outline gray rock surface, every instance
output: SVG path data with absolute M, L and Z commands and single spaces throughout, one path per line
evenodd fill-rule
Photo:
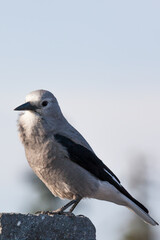
M 65 215 L 60 215 L 56 214 L 52 216 L 41 214 L 37 215 L 27 214 L 28 215 L 23 214 L 7 213 L 2 213 L 0 216 L 0 240 L 96 240 L 95 233 L 95 228 L 89 219 L 83 216 Z

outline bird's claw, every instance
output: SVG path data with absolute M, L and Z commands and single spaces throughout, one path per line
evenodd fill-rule
M 68 211 L 69 212 L 66 212 L 62 210 L 58 210 L 54 211 L 38 211 L 34 214 L 39 214 L 37 215 L 41 214 L 50 216 L 57 215 L 62 215 L 71 216 L 75 216 L 72 212 Z

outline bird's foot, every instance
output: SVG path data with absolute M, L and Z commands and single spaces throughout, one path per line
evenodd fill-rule
M 34 213 L 37 214 L 42 214 L 47 215 L 53 212 L 49 211 L 38 211 Z
M 57 214 L 61 215 L 74 216 L 74 214 L 72 212 L 79 202 L 80 202 L 81 198 L 79 196 L 78 198 L 71 201 L 64 206 L 54 211 L 39 211 L 35 213 L 38 214 L 53 215 Z M 70 207 L 71 206 L 72 206 L 69 211 L 65 211 L 66 209 Z
M 54 211 L 53 210 L 53 214 L 56 214 L 70 216 L 76 216 L 70 211 L 64 211 L 63 207 L 61 208 Z
M 39 214 L 37 215 L 41 214 L 48 215 L 48 216 L 59 215 L 74 216 L 74 214 L 72 212 L 68 211 L 66 212 L 62 210 L 64 209 L 58 209 L 54 211 L 38 211 L 34 214 Z

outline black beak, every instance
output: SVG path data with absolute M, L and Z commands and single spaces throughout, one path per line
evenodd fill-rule
M 26 102 L 26 103 L 21 105 L 14 109 L 16 111 L 20 111 L 27 110 L 34 111 L 38 108 L 36 106 L 31 104 L 30 102 Z

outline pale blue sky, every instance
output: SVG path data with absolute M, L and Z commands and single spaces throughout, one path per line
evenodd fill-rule
M 6 86 L 17 91 L 22 89 L 31 90 L 40 86 L 73 89 L 79 89 L 94 88 L 101 91 L 101 89 L 107 90 L 124 89 L 149 88 L 157 89 L 160 85 L 159 79 L 160 75 L 159 65 L 160 63 L 160 19 L 159 15 L 160 5 L 160 1 L 71 1 L 22 1 L 1 1 L 0 6 L 0 30 L 1 40 L 0 49 L 0 78 L 4 87 Z
M 2 147 L 1 152 L 0 184 L 1 194 L 1 211 L 27 211 L 24 205 L 34 201 L 35 197 L 30 187 L 22 181 L 23 172 L 28 171 L 29 167 L 25 158 L 23 149 L 18 139 L 16 125 L 17 113 L 13 112 L 13 108 L 24 102 L 25 96 L 30 91 L 41 88 L 50 90 L 56 95 L 67 118 L 82 132 L 96 152 L 113 171 L 121 178 L 123 183 L 127 184 L 127 168 L 131 153 L 141 153 L 147 156 L 154 170 L 153 176 L 158 183 L 155 188 L 159 189 L 159 183 L 156 176 L 159 176 L 159 163 L 160 153 L 159 149 L 160 135 L 160 34 L 160 1 L 153 1 L 82 1 L 43 1 L 39 0 L 15 1 L 17 0 L 0 1 L 0 77 L 1 89 L 0 96 L 1 102 L 0 106 L 1 114 L 1 131 L 0 142 Z M 112 205 L 95 202 L 89 216 L 96 225 L 100 240 L 106 239 L 106 233 L 102 234 L 105 227 L 102 222 L 109 224 L 108 234 L 112 234 L 112 240 L 119 239 L 114 230 L 115 226 L 110 220 L 123 214 L 125 210 Z M 155 190 L 150 198 L 153 215 L 159 217 L 158 211 L 154 207 L 159 196 L 158 197 Z M 106 206 L 106 216 L 101 214 L 102 207 Z

